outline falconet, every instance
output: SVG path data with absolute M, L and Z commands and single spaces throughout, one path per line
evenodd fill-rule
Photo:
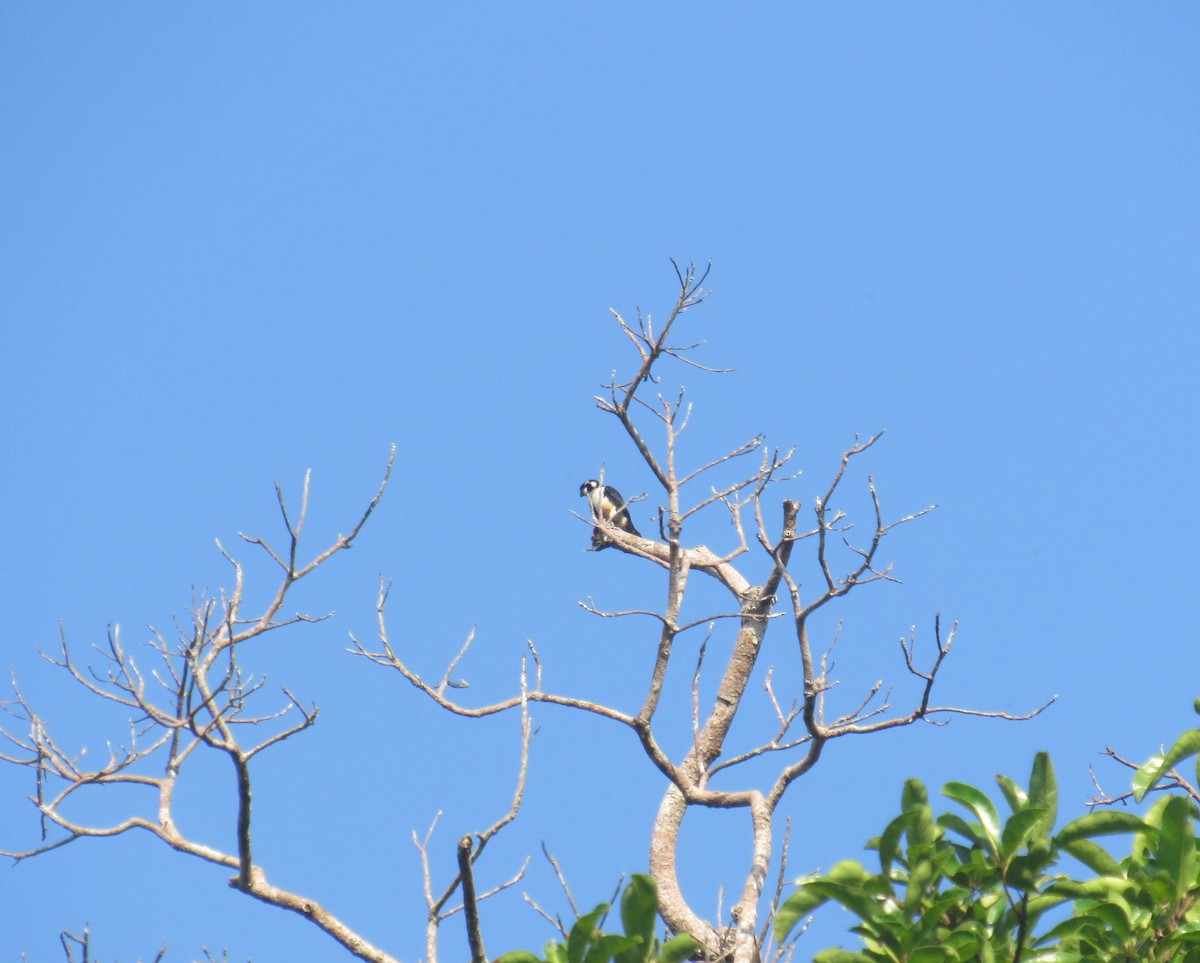
M 617 490 L 594 479 L 589 479 L 580 485 L 580 497 L 586 497 L 594 519 L 606 521 L 633 535 L 640 536 L 629 515 L 625 501 Z M 592 550 L 598 550 L 608 547 L 611 543 L 598 526 L 594 527 L 592 534 Z

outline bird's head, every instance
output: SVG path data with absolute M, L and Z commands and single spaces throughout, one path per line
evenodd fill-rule
M 594 479 L 590 479 L 581 484 L 580 489 L 580 497 L 587 497 L 600 488 L 600 482 Z

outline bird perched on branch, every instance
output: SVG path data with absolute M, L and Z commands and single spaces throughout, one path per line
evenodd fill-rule
M 580 485 L 580 495 L 587 498 L 593 519 L 609 522 L 632 535 L 640 536 L 629 515 L 625 501 L 617 490 L 594 479 L 589 479 Z M 592 550 L 600 550 L 609 546 L 611 542 L 598 527 L 594 527 L 592 534 Z

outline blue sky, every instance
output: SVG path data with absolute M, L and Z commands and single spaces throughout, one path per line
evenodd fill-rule
M 889 514 L 941 506 L 887 546 L 903 585 L 870 586 L 849 601 L 837 662 L 847 705 L 876 680 L 895 681 L 898 710 L 913 698 L 895 642 L 912 624 L 927 644 L 935 611 L 962 623 L 937 702 L 1020 712 L 1060 695 L 1047 714 L 1025 725 L 966 720 L 835 745 L 789 796 L 794 874 L 852 857 L 894 812 L 904 778 L 989 784 L 996 771 L 1024 778 L 1037 749 L 1054 754 L 1068 808 L 1083 805 L 1092 764 L 1113 791 L 1127 780 L 1097 757 L 1107 744 L 1140 758 L 1190 724 L 1198 688 L 1191 560 L 1200 282 L 1200 12 L 1186 4 L 643 5 L 399 5 L 10 5 L 0 12 L 0 218 L 0 518 L 10 558 L 0 590 L 0 653 L 67 742 L 100 753 L 125 730 L 38 660 L 62 625 L 80 652 L 115 622 L 134 645 L 228 579 L 213 539 L 279 532 L 273 482 L 293 497 L 313 469 L 312 549 L 349 527 L 374 490 L 393 442 L 399 451 L 392 487 L 357 547 L 299 591 L 295 606 L 338 613 L 330 621 L 263 642 L 255 668 L 323 709 L 317 728 L 262 758 L 256 786 L 257 852 L 273 882 L 310 895 L 404 961 L 421 955 L 423 911 L 412 833 L 443 811 L 433 854 L 439 880 L 451 875 L 454 841 L 506 808 L 515 772 L 517 719 L 469 723 L 440 715 L 400 679 L 344 654 L 349 631 L 371 640 L 377 577 L 394 578 L 391 629 L 419 669 L 437 675 L 475 624 L 479 641 L 461 670 L 478 702 L 513 691 L 526 637 L 539 645 L 550 689 L 637 705 L 655 643 L 647 625 L 595 620 L 575 604 L 586 597 L 612 609 L 655 605 L 661 575 L 617 552 L 589 553 L 577 485 L 600 469 L 627 494 L 651 491 L 651 476 L 591 395 L 630 355 L 607 310 L 666 312 L 675 284 L 668 258 L 713 260 L 712 299 L 686 317 L 682 333 L 727 377 L 665 370 L 668 391 L 683 377 L 697 407 L 683 453 L 694 465 L 763 431 L 805 471 L 786 493 L 810 505 L 856 433 L 889 432 L 847 481 L 847 508 L 872 471 Z M 0 927 L 7 952 L 58 960 L 57 931 L 90 922 L 101 958 L 196 957 L 202 944 L 257 963 L 345 958 L 320 932 L 227 889 L 224 872 L 132 837 L 78 844 L 1 873 Z M 607 898 L 621 873 L 641 871 L 662 781 L 625 731 L 541 707 L 525 810 L 480 866 L 483 886 L 505 878 L 545 841 L 583 904 Z M 685 892 L 706 912 L 743 877 L 748 828 L 742 814 L 697 814 L 684 829 Z M 213 760 L 180 793 L 180 822 L 215 845 L 232 846 L 231 772 Z M 553 934 L 517 896 L 485 908 L 489 952 L 538 946 Z M 26 774 L 0 769 L 0 846 L 14 849 L 37 840 Z M 565 908 L 540 857 L 520 887 L 546 906 Z M 687 745 L 686 683 L 698 638 L 681 657 L 675 729 Z M 816 926 L 801 959 L 839 938 L 834 913 Z M 781 632 L 766 655 L 781 695 L 789 650 Z M 741 737 L 749 744 L 769 723 L 758 688 Z M 716 515 L 693 536 L 717 547 L 730 535 Z M 105 795 L 91 812 L 109 816 L 145 801 Z M 445 960 L 467 954 L 456 919 L 442 942 Z

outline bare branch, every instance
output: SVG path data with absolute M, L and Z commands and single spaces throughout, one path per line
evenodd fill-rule
M 457 688 L 465 688 L 468 684 L 464 682 L 455 683 L 451 681 L 451 675 L 458 664 L 466 654 L 475 637 L 476 627 L 472 627 L 462 647 L 456 656 L 450 662 L 437 689 L 438 695 L 443 695 L 448 685 Z
M 460 839 L 457 847 L 458 863 L 462 884 L 468 941 L 472 963 L 487 963 L 488 958 L 483 943 L 478 914 L 478 910 L 472 866 L 473 857 L 472 850 L 473 845 L 471 836 L 467 834 Z
M 464 911 L 473 960 L 486 960 L 477 911 L 478 903 L 513 886 L 524 877 L 529 860 L 527 856 L 519 871 L 507 881 L 482 894 L 476 894 L 473 867 L 491 839 L 516 818 L 522 801 L 527 777 L 529 744 L 532 738 L 532 727 L 528 713 L 527 676 L 523 662 L 520 681 L 521 691 L 521 723 L 520 756 L 516 788 L 508 811 L 481 833 L 469 833 L 460 838 L 457 847 L 458 873 L 438 898 L 433 895 L 432 874 L 429 859 L 429 843 L 441 813 L 433 821 L 423 841 L 418 840 L 414 831 L 412 838 L 421 858 L 424 893 L 427 910 L 426 933 L 426 959 L 436 963 L 438 930 L 442 922 L 459 911 Z M 463 894 L 463 904 L 449 909 L 444 907 L 461 886 Z
M 1200 793 L 1177 769 L 1171 769 L 1163 775 L 1159 781 L 1148 789 L 1148 793 L 1179 791 L 1188 796 L 1195 802 L 1200 803 Z M 1102 806 L 1125 805 L 1134 798 L 1133 790 L 1111 797 L 1103 791 L 1093 769 L 1089 768 L 1090 776 L 1098 794 L 1085 802 L 1090 809 Z M 1104 754 L 1126 768 L 1136 771 L 1142 767 L 1140 763 L 1121 756 L 1110 747 L 1106 747 Z
M 676 320 L 689 308 L 700 304 L 708 295 L 702 288 L 712 264 L 698 277 L 694 263 L 689 264 L 686 273 L 672 260 L 679 281 L 680 292 L 666 322 L 656 337 L 650 317 L 639 319 L 639 328 L 636 332 L 617 313 L 613 311 L 622 330 L 638 348 L 640 363 L 636 374 L 628 382 L 618 383 L 615 376 L 607 387 L 610 393 L 609 398 L 597 397 L 597 405 L 602 409 L 616 415 L 653 473 L 665 489 L 670 485 L 667 476 L 630 417 L 630 408 L 640 384 L 651 380 L 651 371 L 656 362 L 664 355 L 680 359 L 687 348 L 668 346 L 667 339 Z
M 481 903 L 490 898 L 515 886 L 525 875 L 531 858 L 527 855 L 518 871 L 510 878 L 486 891 L 477 895 L 476 903 Z M 442 913 L 442 920 L 447 919 L 464 910 L 464 905 L 460 904 Z
M 731 451 L 696 469 L 679 480 L 677 484 L 681 486 L 702 474 L 724 463 L 753 452 L 761 448 L 765 440 L 765 436 L 760 434 Z M 742 487 L 754 481 L 758 477 L 757 474 L 745 482 Z
M 768 946 L 768 937 L 782 900 L 787 874 L 787 868 L 791 829 L 791 820 L 789 816 L 785 823 L 785 829 L 781 843 L 779 863 L 775 890 L 764 918 L 763 926 L 758 938 L 759 946 L 764 947 Z
M 577 919 L 580 915 L 579 910 L 570 890 L 557 859 L 551 854 L 543 841 L 541 848 L 543 853 L 553 869 L 556 877 L 567 899 L 573 914 Z M 558 925 L 565 937 L 566 931 L 561 927 L 561 920 Z
M 565 940 L 569 936 L 560 916 L 552 916 L 527 893 L 522 893 L 523 899 L 540 915 L 552 926 L 553 926 Z

